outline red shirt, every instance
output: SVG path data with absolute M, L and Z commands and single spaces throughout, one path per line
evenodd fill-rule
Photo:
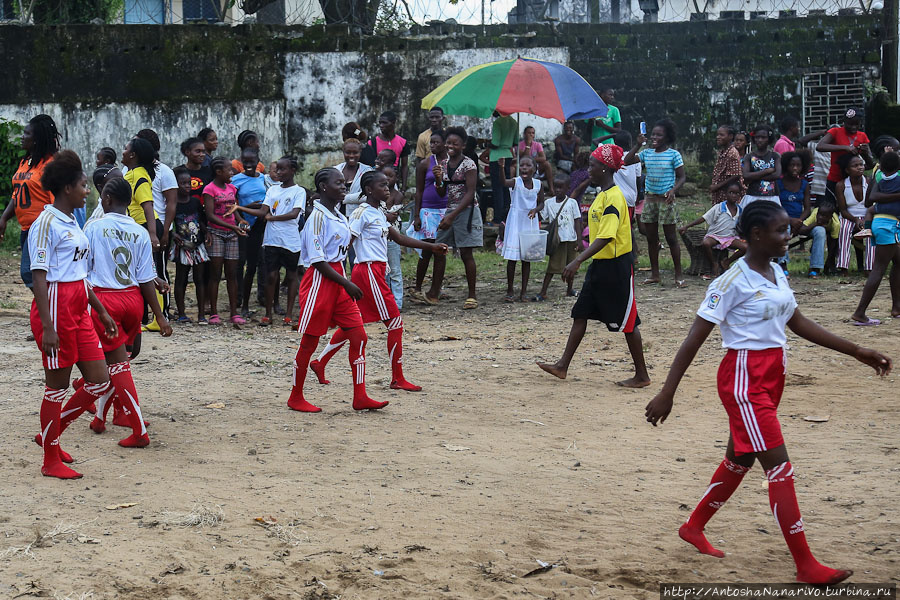
M 850 137 L 844 127 L 834 127 L 827 132 L 832 135 L 832 143 L 841 146 L 849 146 L 858 147 L 862 144 L 869 144 L 869 139 L 864 132 L 858 131 Z M 841 156 L 847 153 L 846 151 L 835 151 L 831 153 L 831 166 L 827 178 L 828 181 L 838 182 L 844 178 L 838 161 Z

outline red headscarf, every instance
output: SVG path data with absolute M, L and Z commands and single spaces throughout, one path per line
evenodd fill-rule
M 619 146 L 612 144 L 602 144 L 592 152 L 592 156 L 609 167 L 614 171 L 619 170 L 623 165 L 623 159 L 624 151 Z

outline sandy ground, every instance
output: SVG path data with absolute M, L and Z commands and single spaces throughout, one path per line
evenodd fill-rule
M 672 418 L 658 430 L 643 422 L 643 407 L 657 389 L 703 295 L 704 284 L 693 278 L 687 290 L 674 289 L 669 273 L 662 287 L 638 289 L 639 311 L 653 387 L 637 392 L 612 385 L 628 375 L 630 365 L 623 337 L 592 326 L 565 382 L 536 369 L 535 359 L 553 359 L 561 352 L 569 327 L 570 300 L 561 299 L 557 283 L 547 304 L 501 304 L 502 283 L 485 282 L 477 311 L 462 311 L 463 288 L 451 281 L 452 300 L 436 308 L 411 305 L 405 310 L 407 374 L 426 389 L 418 394 L 391 391 L 383 326 L 369 326 L 369 394 L 392 402 L 383 412 L 356 415 L 350 406 L 351 385 L 345 350 L 329 366 L 330 387 L 308 382 L 308 398 L 325 408 L 319 416 L 294 413 L 285 408 L 297 335 L 283 328 L 179 327 L 171 340 L 148 336 L 133 369 L 153 442 L 144 450 L 124 450 L 115 444 L 127 431 L 112 426 L 102 437 L 92 433 L 83 417 L 61 439 L 85 478 L 68 483 L 39 476 L 41 453 L 30 437 L 37 431 L 42 378 L 37 347 L 27 340 L 29 301 L 9 259 L 0 268 L 0 350 L 7 365 L 0 376 L 0 479 L 0 597 L 144 598 L 656 598 L 659 582 L 792 581 L 794 566 L 769 510 L 762 469 L 754 467 L 740 490 L 707 528 L 711 540 L 728 554 L 721 560 L 699 555 L 677 538 L 677 529 L 696 502 L 723 453 L 728 423 L 715 393 L 713 375 L 722 352 L 715 332 L 683 381 Z M 811 546 L 824 563 L 856 570 L 856 582 L 900 582 L 900 529 L 895 504 L 900 477 L 898 375 L 880 380 L 860 364 L 792 337 L 787 389 L 780 416 L 798 477 L 797 488 Z M 794 280 L 802 310 L 837 332 L 900 357 L 900 321 L 860 329 L 843 322 L 858 298 L 861 282 Z M 872 316 L 885 318 L 889 304 L 885 290 L 877 297 Z M 539 559 L 556 567 L 528 577 Z M 830 416 L 826 423 L 804 422 L 805 416 Z M 206 525 L 185 524 L 192 517 L 204 517 Z

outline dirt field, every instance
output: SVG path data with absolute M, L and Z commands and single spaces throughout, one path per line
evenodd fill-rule
M 484 282 L 479 310 L 462 311 L 463 287 L 451 281 L 452 300 L 434 308 L 410 305 L 403 311 L 406 328 L 405 363 L 409 379 L 426 386 L 422 393 L 391 392 L 383 326 L 369 326 L 369 395 L 392 402 L 383 412 L 356 415 L 350 406 L 351 386 L 345 350 L 329 365 L 330 387 L 308 381 L 308 398 L 325 409 L 320 415 L 302 415 L 285 409 L 298 336 L 284 328 L 180 326 L 171 340 L 148 335 L 133 369 L 153 442 L 144 450 L 124 450 L 115 444 L 127 431 L 112 426 L 103 436 L 92 434 L 84 417 L 61 438 L 85 478 L 68 483 L 40 476 L 41 452 L 31 439 L 38 429 L 42 375 L 37 347 L 28 340 L 27 298 L 12 258 L 0 264 L 0 349 L 6 365 L 0 376 L 0 479 L 0 597 L 305 599 L 434 598 L 656 598 L 659 582 L 792 581 L 794 566 L 772 516 L 758 465 L 707 529 L 711 541 L 728 553 L 722 560 L 700 555 L 677 538 L 677 530 L 702 493 L 724 450 L 728 423 L 715 393 L 714 373 L 722 352 L 715 332 L 684 379 L 670 421 L 656 430 L 643 421 L 643 407 L 657 389 L 702 297 L 705 284 L 694 278 L 684 291 L 673 288 L 669 271 L 662 286 L 637 290 L 652 387 L 636 392 L 612 385 L 628 375 L 630 365 L 623 337 L 592 326 L 565 382 L 539 371 L 533 361 L 558 357 L 568 332 L 571 301 L 562 299 L 556 283 L 548 303 L 504 305 L 498 280 Z M 898 375 L 880 380 L 862 365 L 791 336 L 788 385 L 781 413 L 810 544 L 824 563 L 856 570 L 856 582 L 900 582 L 900 527 L 895 506 L 900 476 Z M 863 282 L 793 280 L 803 312 L 847 336 L 900 357 L 900 320 L 862 329 L 845 323 Z M 889 303 L 885 288 L 876 299 L 871 316 L 887 318 Z M 541 560 L 556 567 L 530 577 Z M 804 422 L 805 416 L 829 416 L 825 423 Z

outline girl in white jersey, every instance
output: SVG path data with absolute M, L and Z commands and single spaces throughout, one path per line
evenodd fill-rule
M 103 348 L 110 377 L 118 400 L 124 408 L 124 414 L 132 430 L 132 435 L 118 442 L 124 447 L 144 447 L 150 444 L 139 403 L 126 346 L 131 345 L 140 332 L 144 304 L 149 305 L 164 337 L 171 336 L 172 330 L 161 309 L 156 292 L 157 284 L 164 294 L 169 286 L 157 277 L 151 243 L 147 230 L 132 220 L 127 211 L 132 195 L 130 185 L 122 178 L 113 178 L 102 188 L 101 201 L 105 216 L 86 225 L 84 232 L 92 248 L 88 280 L 97 296 L 115 321 L 119 335 L 112 339 L 106 336 L 101 323 L 94 312 L 94 325 Z M 106 414 L 111 402 L 98 404 L 95 416 L 90 426 L 97 434 L 105 430 Z
M 448 245 L 423 242 L 403 235 L 395 228 L 389 226 L 381 205 L 390 198 L 391 190 L 387 176 L 380 171 L 368 171 L 361 176 L 361 186 L 364 201 L 352 213 L 349 220 L 349 227 L 355 252 L 355 263 L 350 280 L 363 291 L 363 297 L 357 302 L 364 323 L 382 321 L 388 329 L 387 345 L 392 368 L 391 388 L 409 391 L 421 391 L 421 387 L 408 382 L 404 376 L 402 366 L 402 342 L 403 326 L 400 312 L 386 277 L 389 239 L 401 245 L 425 250 L 437 255 L 447 255 Z M 329 383 L 324 374 L 326 364 L 348 339 L 346 330 L 338 328 L 317 360 L 309 364 L 321 384 Z
M 87 239 L 74 218 L 74 210 L 84 207 L 88 192 L 87 179 L 78 156 L 73 151 L 63 150 L 45 167 L 41 180 L 41 185 L 54 196 L 54 204 L 46 206 L 31 228 L 28 239 L 34 285 L 34 299 L 31 310 L 31 326 L 38 348 L 42 351 L 46 383 L 40 412 L 41 432 L 34 440 L 44 448 L 42 475 L 65 479 L 81 478 L 81 474 L 63 464 L 73 458 L 59 448 L 59 437 L 63 429 L 95 401 L 105 402 L 113 391 L 98 338 L 87 306 L 97 312 L 108 336 L 117 336 L 117 326 L 90 288 L 86 280 L 90 251 Z M 62 409 L 72 368 L 76 363 L 86 382 Z
M 303 412 L 321 412 L 320 408 L 306 401 L 303 395 L 303 386 L 310 359 L 318 344 L 319 339 L 332 326 L 340 326 L 349 342 L 349 357 L 354 387 L 353 410 L 371 410 L 383 408 L 388 402 L 378 402 L 368 397 L 365 388 L 365 349 L 367 337 L 357 302 L 364 295 L 358 286 L 345 277 L 343 266 L 350 245 L 351 235 L 346 217 L 337 210 L 346 192 L 343 176 L 340 171 L 330 168 L 318 171 L 315 176 L 315 186 L 319 196 L 302 232 L 301 261 L 307 268 L 300 285 L 299 294 L 300 316 L 298 329 L 301 336 L 301 342 L 294 363 L 293 387 L 288 403 L 289 408 Z
M 719 325 L 724 347 L 728 350 L 718 370 L 718 393 L 728 415 L 731 433 L 723 461 L 714 475 L 709 487 L 687 522 L 679 530 L 680 537 L 693 545 L 702 553 L 722 558 L 724 554 L 709 543 L 703 534 L 704 526 L 731 495 L 757 459 L 766 471 L 770 506 L 796 564 L 798 581 L 815 584 L 834 584 L 850 576 L 853 571 L 832 569 L 817 562 L 808 547 L 794 489 L 793 471 L 781 432 L 777 411 L 784 386 L 786 363 L 786 325 L 796 334 L 814 343 L 851 356 L 872 367 L 882 376 L 890 372 L 892 364 L 889 358 L 873 350 L 861 347 L 831 333 L 801 314 L 785 276 L 771 259 L 783 256 L 790 239 L 788 215 L 779 205 L 771 202 L 755 202 L 745 208 L 738 225 L 738 232 L 748 243 L 747 253 L 724 274 L 711 283 L 690 332 L 676 355 L 663 388 L 646 407 L 646 420 L 654 425 L 665 421 L 672 408 L 674 394 L 683 375 L 715 325 Z

